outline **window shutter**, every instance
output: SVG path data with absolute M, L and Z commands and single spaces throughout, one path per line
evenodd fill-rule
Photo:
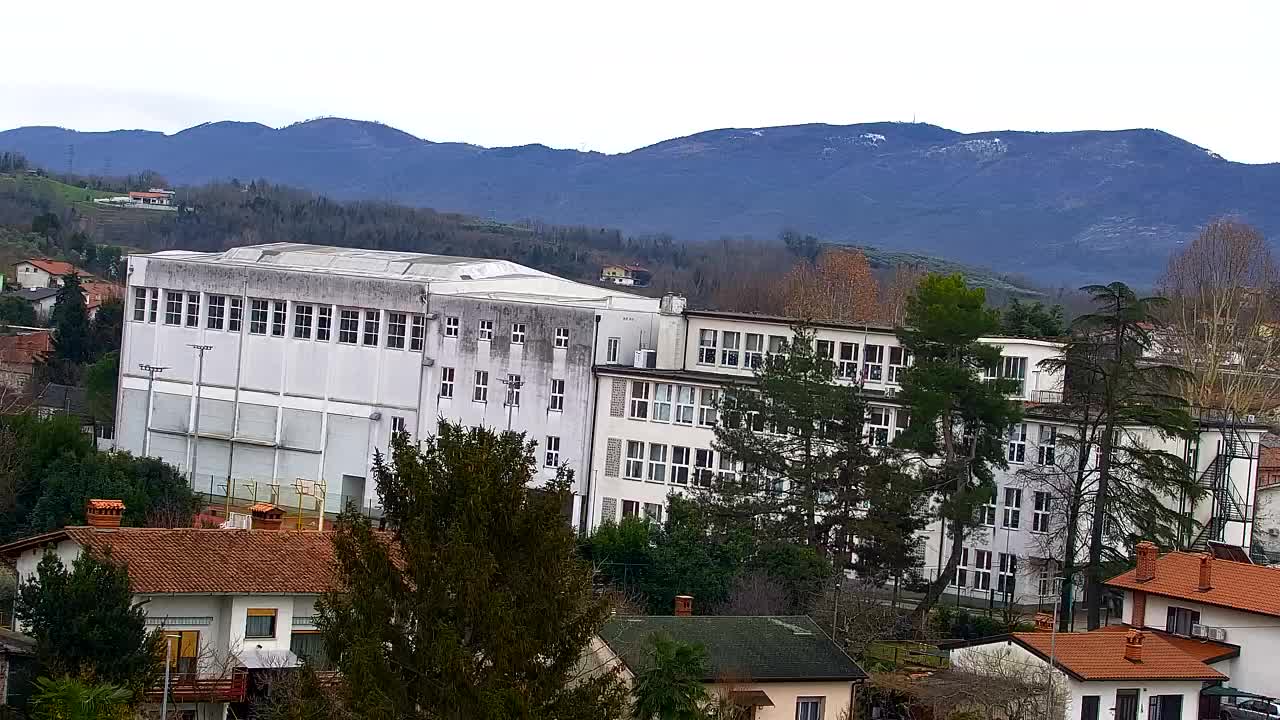
M 1177 629 L 1177 613 L 1175 607 L 1171 606 L 1167 608 L 1167 617 L 1166 632 L 1176 633 Z

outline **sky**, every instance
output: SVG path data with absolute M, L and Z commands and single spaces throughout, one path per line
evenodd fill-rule
M 1280 2 L 1273 0 L 1055 2 L 1048 0 L 758 2 L 754 0 L 613 1 L 367 0 L 352 2 L 274 0 L 124 4 L 78 0 L 0 1 L 0 24 L 5 25 L 6 69 L 0 73 L 0 129 L 29 125 L 55 125 L 83 130 L 138 128 L 174 132 L 206 121 L 252 120 L 276 127 L 324 115 L 379 121 L 427 139 L 497 146 L 532 144 L 616 153 L 704 130 L 821 122 L 923 121 L 961 131 L 1159 128 L 1239 162 L 1280 162 L 1280 95 L 1276 91 L 1280 59 L 1272 38 L 1280 23 Z

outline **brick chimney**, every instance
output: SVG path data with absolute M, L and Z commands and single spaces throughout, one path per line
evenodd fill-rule
M 1136 628 L 1140 628 L 1145 627 L 1145 612 L 1147 601 L 1147 593 L 1143 591 L 1132 591 L 1132 602 L 1131 615 L 1129 624 Z
M 1142 662 L 1142 650 L 1144 635 L 1141 631 L 1135 630 L 1130 630 L 1126 636 L 1126 640 L 1124 656 L 1126 660 L 1136 663 Z
M 1202 592 L 1212 590 L 1212 576 L 1213 556 L 1208 554 L 1202 554 L 1199 559 L 1198 590 Z
M 252 517 L 252 528 L 256 529 L 277 531 L 281 529 L 284 511 L 270 503 L 257 503 L 249 507 Z
M 105 528 L 117 528 L 121 526 L 122 515 L 125 509 L 123 501 L 116 499 L 90 499 L 86 505 L 86 521 L 89 526 Z
M 1137 546 L 1137 563 L 1135 577 L 1136 582 L 1147 582 L 1155 579 L 1156 565 L 1159 552 L 1157 546 L 1149 541 L 1142 541 Z
M 1053 629 L 1053 614 L 1045 612 L 1037 612 L 1034 617 L 1035 630 L 1039 632 L 1051 632 Z
M 686 595 L 676 595 L 674 603 L 674 615 L 682 617 L 688 617 L 692 615 L 692 596 Z

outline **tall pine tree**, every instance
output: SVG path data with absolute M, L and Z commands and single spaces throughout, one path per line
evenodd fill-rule
M 54 308 L 51 315 L 51 325 L 53 332 L 54 355 L 57 359 L 78 364 L 86 362 L 93 357 L 93 349 L 90 338 L 90 324 L 84 291 L 78 276 L 73 272 L 61 277 L 62 284 L 56 296 Z

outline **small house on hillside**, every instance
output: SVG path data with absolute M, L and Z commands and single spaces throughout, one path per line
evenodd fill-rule
M 605 265 L 601 270 L 600 282 L 608 282 L 616 285 L 642 287 L 647 287 L 651 280 L 651 273 L 647 268 L 637 265 Z
M 39 287 L 35 288 L 26 288 L 15 291 L 10 294 L 30 304 L 38 321 L 47 322 L 54 308 L 59 288 L 55 287 Z
M 23 391 L 27 389 L 34 374 L 35 366 L 53 349 L 50 331 L 44 330 L 22 334 L 0 336 L 0 386 L 15 391 Z
M 593 659 L 601 667 L 621 667 L 622 677 L 629 685 L 647 661 L 646 645 L 654 634 L 666 635 L 677 641 L 703 646 L 708 656 L 707 672 L 702 680 L 710 696 L 726 699 L 742 709 L 744 720 L 837 720 L 852 708 L 856 685 L 867 678 L 867 674 L 807 616 L 766 616 L 762 617 L 677 615 L 673 616 L 615 616 L 606 623 L 592 647 Z
M 133 203 L 142 205 L 171 206 L 173 197 L 175 195 L 174 191 L 161 188 L 151 188 L 146 191 L 132 191 L 128 193 L 128 197 Z
M 65 275 L 73 273 L 83 278 L 93 278 L 92 274 L 67 262 L 45 258 L 33 258 L 15 263 L 15 279 L 18 285 L 26 289 L 57 287 L 61 286 L 61 278 Z

